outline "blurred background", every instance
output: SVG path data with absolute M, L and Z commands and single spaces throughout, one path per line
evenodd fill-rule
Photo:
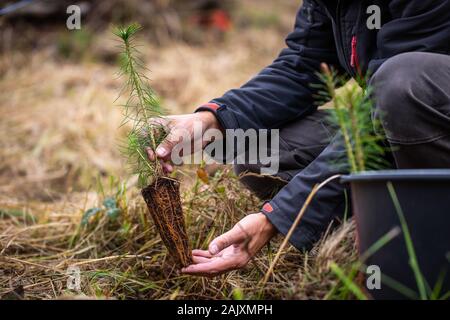
M 112 34 L 113 27 L 137 21 L 144 27 L 138 40 L 152 85 L 171 114 L 190 113 L 199 105 L 221 95 L 229 89 L 239 86 L 275 58 L 284 44 L 284 38 L 292 28 L 297 10 L 301 1 L 281 0 L 189 0 L 110 0 L 58 1 L 44 0 L 4 1 L 0 2 L 0 196 L 3 201 L 18 200 L 51 201 L 63 194 L 89 190 L 99 178 L 113 176 L 122 178 L 127 176 L 118 146 L 125 129 L 119 129 L 121 117 L 120 99 L 116 101 L 123 81 L 117 77 L 119 45 Z M 77 4 L 81 10 L 81 30 L 68 30 L 66 22 L 70 15 L 66 12 L 68 5 Z

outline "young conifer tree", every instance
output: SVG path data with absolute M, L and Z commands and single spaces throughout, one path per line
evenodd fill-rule
M 351 172 L 355 173 L 370 170 L 379 170 L 388 167 L 389 164 L 385 157 L 387 149 L 384 145 L 385 139 L 382 126 L 379 119 L 374 119 L 372 115 L 373 109 L 372 88 L 364 84 L 368 82 L 364 79 L 357 81 L 364 86 L 360 88 L 356 85 L 345 86 L 342 91 L 338 93 L 337 88 L 342 86 L 346 82 L 333 69 L 329 68 L 326 64 L 322 64 L 322 73 L 318 75 L 322 82 L 320 86 L 318 101 L 331 101 L 333 105 L 332 122 L 338 126 L 344 142 L 346 150 L 346 158 Z
M 121 75 L 127 79 L 122 92 L 128 92 L 128 98 L 124 106 L 124 119 L 123 124 L 131 123 L 131 129 L 127 136 L 127 141 L 124 152 L 133 173 L 138 174 L 138 184 L 151 216 L 160 235 L 172 258 L 179 267 L 186 266 L 193 262 L 182 209 L 178 181 L 165 175 L 159 160 L 150 161 L 147 156 L 147 149 L 155 151 L 160 142 L 166 137 L 168 132 L 167 128 L 159 124 L 158 118 L 162 116 L 163 112 L 160 102 L 149 84 L 149 79 L 143 74 L 146 70 L 142 61 L 138 58 L 139 53 L 134 42 L 136 34 L 141 28 L 136 23 L 126 27 L 118 28 L 114 33 L 122 40 L 121 69 Z
M 126 91 L 130 94 L 124 106 L 124 118 L 123 125 L 127 123 L 131 123 L 132 127 L 127 136 L 127 143 L 124 148 L 124 152 L 128 159 L 129 164 L 133 173 L 137 174 L 140 188 L 147 186 L 163 175 L 162 167 L 158 160 L 150 161 L 146 155 L 148 148 L 155 150 L 159 143 L 166 135 L 166 128 L 158 125 L 156 119 L 163 115 L 163 110 L 160 101 L 149 84 L 149 80 L 144 73 L 146 69 L 143 62 L 138 58 L 139 53 L 134 42 L 136 34 L 142 28 L 137 24 L 133 24 L 127 27 L 120 27 L 115 30 L 114 34 L 122 40 L 122 52 L 120 57 L 121 69 L 121 75 L 126 77 L 126 82 L 122 92 Z

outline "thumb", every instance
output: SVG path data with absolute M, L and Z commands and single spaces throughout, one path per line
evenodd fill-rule
M 209 251 L 212 255 L 216 255 L 217 254 L 224 249 L 232 245 L 240 242 L 244 240 L 245 240 L 246 235 L 241 228 L 237 225 L 227 232 L 216 238 L 210 243 L 209 247 Z
M 173 147 L 178 143 L 180 139 L 180 135 L 179 135 L 177 130 L 175 130 L 170 132 L 168 136 L 165 138 L 163 142 L 162 141 L 158 147 L 157 146 L 156 153 L 157 157 L 164 160 L 168 160 L 171 154 Z

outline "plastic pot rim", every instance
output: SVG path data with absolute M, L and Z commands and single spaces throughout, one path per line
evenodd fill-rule
M 450 181 L 450 169 L 400 169 L 396 170 L 365 171 L 362 172 L 346 175 L 341 178 L 341 182 L 345 183 L 363 181 L 367 182 L 370 181 L 387 181 L 385 180 L 394 181 L 423 180 L 427 181 L 434 180 Z

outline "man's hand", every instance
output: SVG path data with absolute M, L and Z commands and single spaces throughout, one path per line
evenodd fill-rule
M 194 139 L 200 139 L 203 137 L 194 137 L 194 125 L 201 122 L 203 130 L 202 134 L 209 129 L 216 129 L 221 130 L 220 124 L 214 114 L 208 111 L 203 111 L 191 114 L 164 117 L 156 120 L 157 124 L 166 126 L 170 132 L 166 138 L 157 148 L 156 153 L 156 157 L 159 158 L 166 172 L 173 172 L 173 167 L 170 162 L 172 150 L 176 144 L 182 140 L 186 132 L 190 133 L 190 138 L 192 139 L 191 143 L 194 144 Z M 155 154 L 151 149 L 147 149 L 148 156 L 151 161 L 155 161 Z M 209 141 L 202 141 L 203 148 Z
M 183 269 L 182 272 L 191 275 L 213 277 L 232 270 L 245 267 L 252 258 L 268 243 L 270 239 L 276 235 L 276 230 L 264 214 L 259 213 L 248 215 L 239 222 L 229 231 L 213 240 L 209 246 L 209 250 L 193 250 L 193 264 Z

